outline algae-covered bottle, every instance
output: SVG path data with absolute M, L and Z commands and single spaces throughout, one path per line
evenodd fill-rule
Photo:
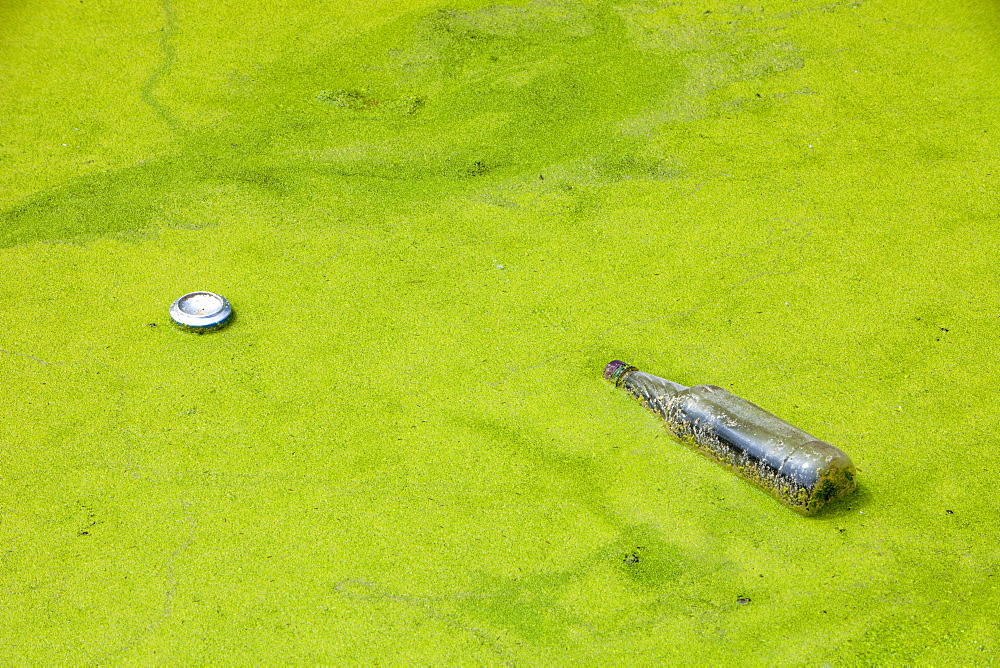
M 850 494 L 856 487 L 856 471 L 851 459 L 839 449 L 806 433 L 756 405 L 716 386 L 706 385 L 687 387 L 640 371 L 634 367 L 617 360 L 608 364 L 604 372 L 604 378 L 628 392 L 665 421 L 667 428 L 675 437 L 771 494 L 801 514 L 812 515 L 829 502 Z

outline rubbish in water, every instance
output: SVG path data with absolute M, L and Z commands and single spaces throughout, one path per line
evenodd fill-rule
M 604 378 L 630 394 L 663 419 L 673 436 L 766 491 L 801 514 L 811 515 L 830 502 L 850 494 L 856 488 L 856 470 L 850 458 L 839 449 L 806 433 L 756 405 L 716 386 L 702 385 L 687 387 L 643 372 L 616 359 L 604 369 Z
M 232 314 L 232 309 L 227 299 L 215 293 L 204 291 L 199 291 L 186 294 L 175 301 L 169 309 L 170 316 L 174 323 L 186 331 L 203 332 L 216 330 L 224 326 L 229 321 Z

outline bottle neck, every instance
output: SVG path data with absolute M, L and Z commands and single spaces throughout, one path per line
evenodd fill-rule
M 641 371 L 637 368 L 621 361 L 615 360 L 608 364 L 604 371 L 604 378 L 619 388 L 625 387 L 631 391 L 631 387 L 645 387 L 656 388 L 669 394 L 675 394 L 688 389 L 688 387 Z

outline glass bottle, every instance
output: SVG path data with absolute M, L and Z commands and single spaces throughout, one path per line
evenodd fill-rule
M 829 502 L 850 494 L 856 487 L 856 470 L 850 458 L 839 449 L 806 433 L 756 405 L 716 386 L 704 385 L 688 387 L 643 372 L 623 362 L 616 360 L 608 364 L 604 372 L 605 379 L 629 393 L 662 419 L 673 436 L 771 494 L 779 500 L 804 515 L 812 515 Z

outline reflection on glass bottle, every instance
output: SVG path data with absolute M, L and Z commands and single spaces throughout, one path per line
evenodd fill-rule
M 705 385 L 687 387 L 640 371 L 636 368 L 617 360 L 608 364 L 604 372 L 605 379 L 629 393 L 664 420 L 669 431 L 679 440 L 711 458 L 763 489 L 801 514 L 812 515 L 829 502 L 850 494 L 856 487 L 856 470 L 850 458 L 833 445 L 819 440 L 759 407 L 717 386 Z

